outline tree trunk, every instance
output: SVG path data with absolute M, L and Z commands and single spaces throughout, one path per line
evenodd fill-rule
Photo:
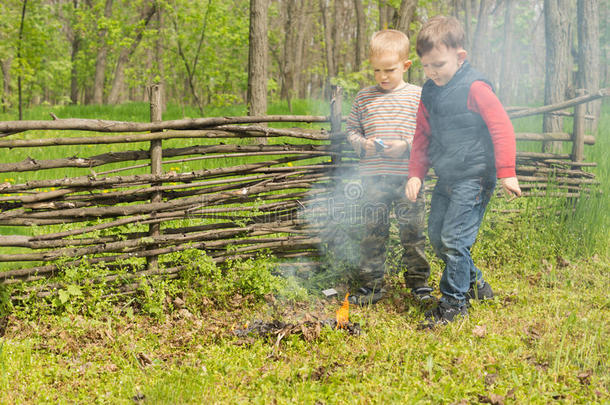
M 292 111 L 291 104 L 291 99 L 296 95 L 299 87 L 303 60 L 306 25 L 306 11 L 309 6 L 310 1 L 296 0 L 287 0 L 284 4 L 286 5 L 284 23 L 285 32 L 284 43 L 280 67 L 282 79 L 281 84 L 280 97 L 288 102 L 289 109 Z
M 506 105 L 511 105 L 512 84 L 513 82 L 511 76 L 511 62 L 513 55 L 512 49 L 513 39 L 513 16 L 515 0 L 504 0 L 505 10 L 504 33 L 504 41 L 500 79 L 498 82 L 498 92 L 500 100 Z
M 332 41 L 332 36 L 328 0 L 320 0 L 319 4 L 324 32 L 324 39 L 325 55 L 327 71 L 327 75 L 325 79 L 324 91 L 325 99 L 330 93 L 330 79 L 336 76 L 337 72 L 335 64 L 334 51 L 334 45 Z
M 105 74 L 107 59 L 107 54 L 108 50 L 106 40 L 107 28 L 103 28 L 98 33 L 98 43 L 99 49 L 96 58 L 96 62 L 93 92 L 93 98 L 92 102 L 95 104 L 103 104 L 104 87 L 105 79 Z M 113 0 L 105 0 L 104 17 L 108 20 L 112 15 L 112 8 Z
M 461 1 L 462 0 L 452 0 L 451 3 L 451 15 L 456 18 L 459 18 L 459 9 Z
M 21 16 L 21 20 L 19 30 L 18 42 L 17 57 L 20 70 L 18 74 L 18 102 L 19 116 L 19 120 L 23 120 L 23 114 L 22 85 L 22 81 L 21 64 L 22 66 L 21 58 L 22 44 L 24 24 L 27 4 L 27 0 L 23 0 L 23 4 Z
M 418 0 L 402 0 L 397 16 L 397 20 L 395 28 L 403 32 L 409 37 L 409 29 L 410 25 L 413 20 L 417 6 Z
M 125 74 L 124 70 L 127 63 L 135 51 L 141 40 L 145 30 L 156 11 L 156 5 L 152 4 L 148 9 L 143 10 L 141 18 L 145 22 L 138 29 L 131 45 L 129 48 L 122 48 L 119 55 L 115 69 L 112 85 L 108 98 L 108 104 L 115 104 L 119 103 L 122 91 L 123 91 Z
M 282 66 L 282 80 L 281 84 L 280 97 L 288 102 L 289 111 L 291 109 L 291 100 L 293 93 L 295 62 L 294 54 L 297 41 L 297 32 L 301 28 L 299 24 L 299 12 L 298 12 L 300 0 L 285 0 L 286 9 L 285 13 L 284 42 Z
M 78 85 L 78 71 L 76 65 L 76 59 L 79 51 L 80 45 L 80 39 L 77 35 L 72 41 L 71 64 L 71 77 L 70 96 L 71 104 L 78 104 L 78 94 L 79 90 Z
M 297 37 L 294 52 L 294 58 L 295 62 L 294 66 L 293 85 L 292 87 L 293 91 L 293 96 L 298 96 L 302 81 L 304 66 L 305 43 L 310 37 L 310 20 L 308 15 L 310 8 L 310 0 L 303 0 L 300 4 L 299 11 Z
M 356 20 L 356 33 L 355 56 L 355 60 L 354 71 L 360 71 L 365 60 L 366 56 L 366 47 L 367 43 L 366 38 L 366 20 L 362 0 L 353 0 L 355 10 Z
M 472 16 L 473 14 L 470 0 L 464 0 L 464 20 L 463 25 L 465 33 L 465 45 L 466 49 L 472 49 Z
M 600 84 L 600 73 L 601 69 L 600 58 L 599 7 L 599 0 L 578 0 L 577 6 L 578 22 L 578 46 L 579 87 L 585 89 L 590 93 L 599 90 Z M 590 127 L 591 132 L 595 132 L 600 114 L 601 110 L 601 100 L 586 103 L 586 113 L 594 117 Z
M 569 81 L 570 56 L 569 29 L 569 20 L 568 16 L 569 6 L 569 0 L 544 0 L 545 27 L 546 56 L 545 101 L 545 105 L 557 103 L 565 99 Z M 545 113 L 543 121 L 543 132 L 561 132 L 563 122 L 562 117 Z M 561 142 L 544 142 L 542 151 L 549 152 L 558 152 L 561 147 Z
M 72 41 L 71 58 L 71 77 L 70 96 L 71 104 L 78 104 L 78 72 L 77 68 L 76 61 L 80 47 L 81 39 L 80 35 L 77 29 L 71 28 L 72 34 L 71 43 Z M 73 4 L 75 13 L 77 13 L 78 7 L 78 0 L 73 0 Z
M 388 4 L 388 0 L 378 0 L 379 16 L 379 30 L 387 29 L 390 28 L 390 23 L 393 19 L 394 10 L 392 6 Z
M 267 114 L 267 74 L 268 40 L 267 34 L 268 26 L 268 0 L 250 0 L 250 18 L 248 72 L 248 90 L 247 95 L 248 115 L 258 116 Z
M 10 82 L 10 74 L 12 59 L 12 57 L 8 57 L 7 59 L 0 61 L 0 69 L 2 70 L 3 84 L 2 109 L 3 112 L 6 112 L 7 108 L 10 107 L 10 97 L 11 93 Z
M 344 20 L 345 13 L 344 0 L 334 0 L 332 6 L 332 17 L 329 22 L 331 23 L 331 30 L 333 49 L 332 55 L 333 57 L 333 64 L 335 67 L 334 75 L 337 76 L 340 70 L 340 66 L 345 64 L 345 59 L 340 58 L 342 46 L 342 35 L 347 31 L 347 27 L 351 22 L 351 20 Z
M 487 63 L 488 58 L 487 51 L 489 50 L 490 24 L 490 13 L 492 4 L 492 0 L 481 0 L 478 14 L 478 18 L 475 32 L 472 43 L 471 53 L 471 57 L 470 59 L 473 65 L 479 70 L 488 74 Z
M 160 90 L 160 107 L 161 113 L 166 111 L 166 92 L 164 76 L 165 76 L 165 72 L 163 58 L 163 49 L 164 37 L 163 33 L 164 25 L 164 16 L 163 11 L 159 3 L 157 3 L 157 16 L 156 20 L 157 24 L 157 35 L 154 52 L 155 53 L 154 57 L 157 68 L 157 78 L 153 78 L 153 82 L 160 85 L 159 92 Z

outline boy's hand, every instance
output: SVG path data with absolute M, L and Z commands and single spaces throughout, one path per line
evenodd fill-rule
M 422 180 L 416 177 L 411 177 L 408 181 L 406 185 L 405 192 L 406 198 L 413 202 L 417 201 L 416 200 L 419 192 L 422 184 Z
M 367 139 L 362 145 L 362 147 L 365 153 L 364 156 L 371 156 L 377 153 L 374 141 L 371 139 Z
M 521 189 L 520 189 L 517 177 L 510 177 L 506 178 L 502 178 L 501 181 L 502 186 L 507 195 L 510 196 L 510 199 L 522 196 L 521 195 Z
M 387 156 L 393 158 L 399 158 L 403 157 L 408 147 L 407 142 L 400 140 L 395 140 L 393 141 L 387 141 L 383 142 L 388 146 L 381 153 L 382 155 Z

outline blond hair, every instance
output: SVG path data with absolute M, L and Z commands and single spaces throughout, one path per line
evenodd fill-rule
M 406 34 L 400 31 L 392 29 L 386 29 L 377 32 L 373 35 L 370 42 L 369 53 L 369 58 L 377 57 L 385 53 L 390 52 L 397 53 L 399 60 L 408 60 L 409 54 L 410 42 Z
M 418 35 L 416 43 L 416 53 L 421 57 L 440 45 L 444 45 L 448 48 L 453 49 L 463 49 L 465 37 L 464 29 L 457 18 L 439 15 L 431 18 L 423 25 Z

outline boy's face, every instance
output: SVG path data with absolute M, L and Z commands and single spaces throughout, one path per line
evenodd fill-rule
M 451 80 L 466 58 L 467 52 L 463 49 L 447 48 L 444 44 L 439 45 L 420 57 L 425 75 L 430 79 L 438 86 L 444 86 Z
M 400 61 L 398 54 L 393 52 L 387 52 L 380 55 L 371 57 L 370 61 L 374 71 L 375 82 L 385 91 L 392 91 L 404 84 L 403 75 L 409 68 L 412 62 L 409 60 Z

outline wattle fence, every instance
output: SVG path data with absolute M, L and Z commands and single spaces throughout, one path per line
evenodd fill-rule
M 85 264 L 105 267 L 110 270 L 94 282 L 121 281 L 119 291 L 126 292 L 137 290 L 139 281 L 149 276 L 175 277 L 189 265 L 175 259 L 175 253 L 191 249 L 202 249 L 216 263 L 252 257 L 263 250 L 298 267 L 315 265 L 325 240 L 321 233 L 330 210 L 326 202 L 345 184 L 344 173 L 357 174 L 357 159 L 342 133 L 341 90 L 334 88 L 329 116 L 299 116 L 223 117 L 162 121 L 158 107 L 159 88 L 151 87 L 151 123 L 56 118 L 48 121 L 0 122 L 0 172 L 6 180 L 24 171 L 37 179 L 21 182 L 0 182 L 0 270 L 0 284 L 12 284 L 49 279 L 33 291 L 39 296 L 50 295 L 61 286 L 61 276 L 65 269 Z M 595 164 L 583 161 L 583 145 L 595 143 L 593 136 L 584 134 L 585 120 L 583 103 L 607 95 L 607 90 L 554 105 L 533 109 L 508 109 L 512 118 L 555 111 L 563 115 L 565 108 L 574 107 L 574 133 L 518 134 L 517 139 L 533 141 L 561 141 L 573 143 L 572 154 L 552 154 L 540 152 L 518 152 L 518 175 L 526 196 L 544 195 L 550 179 L 558 196 L 575 197 L 596 182 L 593 174 L 584 169 Z M 14 162 L 11 150 L 26 148 L 32 156 Z M 95 151 L 94 155 L 82 156 L 72 155 L 75 146 L 81 154 L 86 146 Z M 297 128 L 274 128 L 270 123 L 297 123 Z M 59 148 L 65 155 L 48 159 L 51 148 Z M 312 206 L 316 208 L 316 220 L 312 222 L 308 213 Z M 52 137 L 44 131 L 55 131 Z

